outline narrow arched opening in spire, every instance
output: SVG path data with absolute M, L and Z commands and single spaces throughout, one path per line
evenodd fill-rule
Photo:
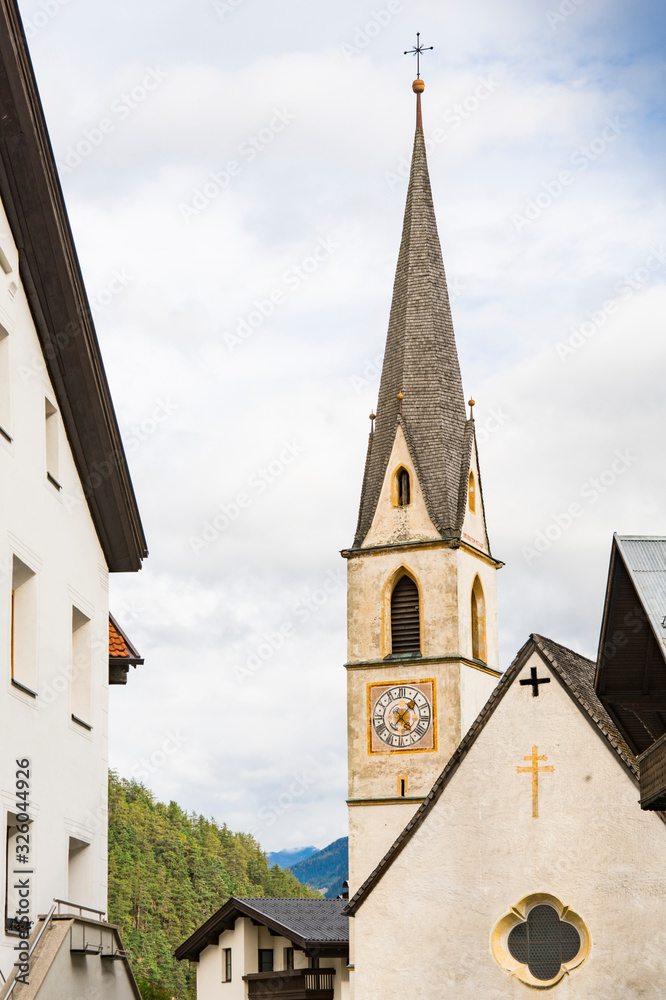
M 419 655 L 421 651 L 421 638 L 419 592 L 415 581 L 405 574 L 398 579 L 393 589 L 391 597 L 391 651 L 393 655 Z
M 486 618 L 486 604 L 482 585 L 478 575 L 476 575 L 472 589 L 471 598 L 471 621 L 472 643 L 472 658 L 487 663 Z
M 411 505 L 411 477 L 409 471 L 402 465 L 395 473 L 394 489 L 395 505 L 403 507 Z
M 471 513 L 476 513 L 476 486 L 475 477 L 473 471 L 470 471 L 468 485 L 468 506 Z

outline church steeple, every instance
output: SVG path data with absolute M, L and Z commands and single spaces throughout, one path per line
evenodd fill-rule
M 420 103 L 423 81 L 418 79 L 412 84 L 417 96 L 417 123 L 400 249 L 398 258 L 380 388 L 375 430 L 370 439 L 354 548 L 361 546 L 372 523 L 399 425 L 403 430 L 430 518 L 441 537 L 452 538 L 460 533 L 465 507 L 460 477 L 468 473 L 472 425 L 467 429 L 463 390 L 446 281 L 428 171 Z
M 496 571 L 501 564 L 490 555 L 472 415 L 467 419 L 444 270 L 433 205 L 420 112 L 421 79 L 412 85 L 417 95 L 417 127 L 376 417 L 370 436 L 355 545 L 341 554 L 348 560 L 348 635 L 349 861 L 352 892 L 366 878 L 425 797 L 489 695 L 498 676 Z

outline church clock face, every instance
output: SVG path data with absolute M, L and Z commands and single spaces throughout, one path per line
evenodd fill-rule
M 382 753 L 434 749 L 434 679 L 419 682 L 401 681 L 391 685 L 381 684 L 369 685 L 370 733 L 370 753 Z

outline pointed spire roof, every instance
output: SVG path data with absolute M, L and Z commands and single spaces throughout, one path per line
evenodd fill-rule
M 354 547 L 360 547 L 372 523 L 398 427 L 402 426 L 431 519 L 443 537 L 454 537 L 461 529 L 459 497 L 463 462 L 470 449 L 465 432 L 467 423 L 463 391 L 446 281 L 428 171 L 420 102 L 423 81 L 415 80 L 414 89 L 417 95 L 417 121 L 410 177 L 379 394 L 375 430 L 370 439 Z

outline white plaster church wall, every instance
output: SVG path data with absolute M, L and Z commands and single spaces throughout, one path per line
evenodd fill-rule
M 354 894 L 379 863 L 391 846 L 400 832 L 407 824 L 419 806 L 420 802 L 394 802 L 389 804 L 375 804 L 348 808 L 349 870 L 350 896 Z M 408 773 L 412 769 L 407 762 L 404 770 Z
M 0 243 L 14 270 L 8 275 L 0 272 L 0 322 L 8 334 L 10 369 L 10 426 L 5 428 L 14 440 L 10 443 L 0 436 L 0 711 L 3 753 L 0 762 L 2 873 L 0 880 L 0 966 L 6 975 L 12 965 L 16 938 L 4 935 L 5 883 L 5 834 L 7 813 L 16 809 L 16 758 L 31 758 L 30 812 L 33 868 L 32 917 L 47 911 L 54 896 L 67 898 L 69 836 L 90 844 L 90 883 L 81 902 L 105 910 L 107 886 L 107 817 L 108 587 L 107 568 L 62 425 L 59 429 L 59 491 L 47 481 L 45 457 L 45 397 L 56 403 L 29 308 L 17 272 L 17 254 L 3 210 L 0 216 Z M 35 699 L 12 685 L 10 631 L 13 554 L 35 572 L 36 622 L 32 634 L 36 642 Z M 74 604 L 91 619 L 92 690 L 88 731 L 71 720 L 72 608 Z M 19 285 L 13 300 L 8 292 L 11 281 Z
M 637 789 L 619 761 L 539 656 L 534 654 L 519 674 L 526 679 L 531 666 L 552 680 L 536 696 L 515 680 L 429 815 L 353 918 L 356 968 L 353 985 L 355 1000 L 402 998 L 406 988 L 425 1000 L 449 996 L 461 1000 L 523 998 L 527 989 L 499 967 L 490 950 L 491 933 L 498 920 L 527 893 L 550 892 L 578 913 L 589 926 L 593 946 L 588 961 L 554 988 L 553 995 L 571 1000 L 612 1000 L 663 995 L 666 970 L 666 826 L 657 814 L 640 812 Z M 516 772 L 536 745 L 554 771 L 539 776 L 537 819 L 532 816 L 531 775 Z M 395 976 L 397 951 L 401 973 Z

